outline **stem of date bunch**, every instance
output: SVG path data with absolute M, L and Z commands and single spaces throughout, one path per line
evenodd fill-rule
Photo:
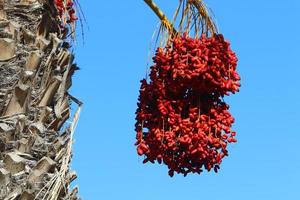
M 214 22 L 210 16 L 209 17 L 209 13 L 206 7 L 202 1 L 203 0 L 189 0 L 188 3 L 192 4 L 198 11 L 201 17 L 203 17 L 205 22 L 207 26 L 207 27 L 211 33 L 212 34 L 214 34 L 218 32 L 217 28 Z
M 161 21 L 163 25 L 167 28 L 171 36 L 177 35 L 177 31 L 176 30 L 170 22 L 166 16 L 158 6 L 151 0 L 144 0 L 144 2 L 148 5 Z

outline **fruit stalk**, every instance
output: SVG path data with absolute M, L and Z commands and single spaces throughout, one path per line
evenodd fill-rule
M 171 35 L 177 35 L 177 31 L 176 30 L 170 22 L 166 16 L 158 6 L 151 0 L 144 0 L 144 1 L 153 11 L 161 21 L 162 23 L 168 30 Z

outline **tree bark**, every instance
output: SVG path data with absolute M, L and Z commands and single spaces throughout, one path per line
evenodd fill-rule
M 81 104 L 78 100 L 79 108 L 75 114 L 73 120 L 70 124 L 66 123 L 71 115 L 70 104 L 73 98 L 67 92 L 71 85 L 71 78 L 77 67 L 73 62 L 74 56 L 70 53 L 66 39 L 67 31 L 60 26 L 53 0 L 0 0 L 0 199 L 9 200 L 23 200 L 46 199 L 51 200 L 62 199 L 78 199 L 77 194 L 78 188 L 70 189 L 69 184 L 76 178 L 76 174 L 70 170 L 69 166 L 72 155 L 72 141 L 74 129 L 79 116 Z

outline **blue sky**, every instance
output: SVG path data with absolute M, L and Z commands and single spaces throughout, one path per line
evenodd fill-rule
M 300 105 L 300 58 L 300 14 L 299 10 L 300 4 L 299 0 L 267 0 L 263 1 L 257 0 L 209 0 L 205 1 L 213 11 L 218 23 L 220 30 L 231 43 L 239 58 L 238 70 L 242 78 L 241 92 L 226 99 L 236 120 L 234 128 L 237 132 L 238 143 L 231 145 L 229 157 L 225 158 L 218 174 L 206 172 L 200 175 L 190 175 L 186 178 L 176 174 L 172 179 L 168 176 L 166 166 L 160 165 L 142 164 L 142 159 L 137 156 L 134 144 L 135 137 L 134 120 L 140 80 L 145 76 L 145 72 L 150 41 L 154 30 L 158 22 L 157 18 L 142 0 L 134 1 L 102 1 L 90 0 L 81 2 L 90 29 L 85 31 L 85 43 L 83 47 L 80 36 L 75 50 L 76 61 L 82 69 L 75 74 L 71 93 L 84 102 L 84 108 L 76 132 L 72 167 L 79 173 L 76 182 L 79 186 L 80 195 L 86 200 L 117 200 L 121 199 L 136 200 L 179 200 L 183 199 L 194 200 L 204 199 L 217 200 L 263 200 L 267 199 L 278 200 L 293 200 L 300 199 L 300 155 L 299 145 Z M 168 16 L 172 15 L 178 1 L 156 0 L 156 2 Z

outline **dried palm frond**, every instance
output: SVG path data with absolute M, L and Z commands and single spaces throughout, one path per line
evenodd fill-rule
M 42 196 L 42 200 L 56 200 L 59 198 L 59 194 L 63 191 L 68 194 L 68 190 L 66 187 L 67 184 L 64 182 L 67 180 L 67 176 L 69 171 L 69 165 L 71 161 L 72 153 L 73 136 L 77 125 L 82 107 L 82 103 L 78 100 L 71 96 L 70 97 L 74 102 L 78 104 L 78 107 L 75 113 L 72 121 L 67 131 L 70 135 L 70 137 L 67 144 L 64 155 L 62 159 L 62 163 L 60 169 L 55 171 L 54 175 L 50 180 L 39 192 L 36 196 L 34 200 L 40 199 Z

